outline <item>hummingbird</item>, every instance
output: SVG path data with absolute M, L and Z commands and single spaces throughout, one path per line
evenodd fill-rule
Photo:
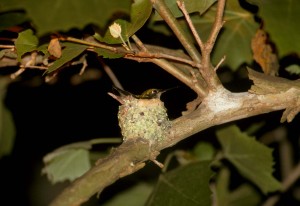
M 125 91 L 117 87 L 113 86 L 113 88 L 119 92 L 121 96 L 131 96 L 137 99 L 160 99 L 160 97 L 163 93 L 172 89 L 176 88 L 178 87 L 174 87 L 166 89 L 149 89 L 145 91 L 141 94 L 139 95 L 133 94 L 127 91 Z
M 171 126 L 171 122 L 168 117 L 167 110 L 164 105 L 164 104 L 160 99 L 161 94 L 173 88 L 167 89 L 149 89 L 138 95 L 123 90 L 117 87 L 113 86 L 113 89 L 117 91 L 120 94 L 107 93 L 122 104 L 119 107 L 118 116 L 119 124 L 124 141 L 131 139 L 141 138 L 146 139 L 149 143 L 151 145 L 160 141 L 164 139 L 168 133 Z

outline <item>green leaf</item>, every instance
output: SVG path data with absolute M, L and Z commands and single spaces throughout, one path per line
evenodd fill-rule
M 300 66 L 295 64 L 293 65 L 291 65 L 285 68 L 285 70 L 289 72 L 291 74 L 293 74 L 300 75 Z
M 11 79 L 3 77 L 1 77 L 0 80 L 0 131 L 0 158 L 5 155 L 6 155 L 10 154 L 13 148 L 15 137 L 15 127 L 12 114 L 11 113 L 6 107 L 4 103 L 4 97 L 5 99 L 8 84 L 11 82 Z
M 150 16 L 152 12 L 152 5 L 150 1 L 148 0 L 135 0 L 133 4 L 132 3 L 130 18 L 131 18 L 130 22 L 130 26 L 128 29 L 128 37 L 130 37 L 132 35 L 142 27 L 146 22 Z
M 98 48 L 93 49 L 95 50 L 95 51 L 98 55 L 99 56 L 103 56 L 105 58 L 113 59 L 122 57 L 125 55 L 123 54 L 119 54 L 106 50 L 108 49 Z
M 17 49 L 18 61 L 20 61 L 22 56 L 23 55 L 28 52 L 31 52 L 37 49 L 38 43 L 38 38 L 34 35 L 32 30 L 30 29 L 28 29 L 24 31 L 19 33 L 18 37 L 15 43 L 16 49 Z
M 220 61 L 222 57 L 227 56 L 223 64 L 229 66 L 232 70 L 236 70 L 241 64 L 245 63 L 249 63 L 249 64 L 253 61 L 251 47 L 251 40 L 259 26 L 255 21 L 253 15 L 247 11 L 240 7 L 238 0 L 231 0 L 226 2 L 225 12 L 224 17 L 225 23 L 223 29 L 219 35 L 213 52 L 213 56 L 212 60 L 215 65 Z M 204 14 L 203 18 L 196 22 L 197 27 L 200 34 L 205 40 L 208 36 L 215 17 L 216 7 L 215 5 L 214 7 Z
M 196 156 L 198 160 L 212 160 L 215 154 L 215 148 L 210 143 L 206 142 L 201 142 L 197 143 L 195 147 L 194 146 L 192 153 Z
M 79 44 L 71 43 L 66 43 L 64 44 L 65 48 L 62 51 L 62 56 L 51 65 L 49 67 L 46 73 L 50 73 L 54 71 L 62 66 L 73 59 L 78 56 L 84 51 L 86 50 L 88 46 Z
M 135 0 L 131 7 L 130 20 L 130 22 L 123 20 L 124 19 L 119 19 L 113 22 L 120 24 L 122 30 L 121 34 L 124 41 L 128 41 L 129 37 L 133 35 L 137 31 L 144 25 L 150 16 L 152 11 L 152 5 L 150 1 L 148 0 Z M 95 34 L 95 38 L 102 42 L 113 44 L 122 43 L 121 39 L 112 37 L 112 36 L 108 30 L 102 39 L 99 34 Z
M 212 54 L 212 61 L 214 65 L 217 65 L 224 56 L 226 56 L 226 58 L 222 65 L 229 66 L 232 70 L 236 70 L 241 64 L 246 63 L 250 63 L 253 61 L 251 47 L 251 40 L 256 31 L 259 26 L 254 20 L 254 16 L 250 13 L 240 7 L 238 0 L 231 0 L 226 2 L 224 17 L 225 23 L 223 28 L 220 33 L 216 42 L 215 47 Z M 193 14 L 191 16 L 192 21 L 199 35 L 203 41 L 206 41 L 210 33 L 213 24 L 215 20 L 216 10 L 216 4 L 207 10 L 203 15 Z M 171 31 L 161 24 L 154 23 L 149 26 L 155 31 L 160 32 L 166 35 L 171 35 Z M 187 26 L 185 19 L 181 18 L 179 21 L 183 28 L 189 35 L 191 40 L 194 41 L 194 37 L 192 37 L 190 30 Z M 205 2 L 203 1 L 195 1 L 198 2 Z
M 300 29 L 298 21 L 300 18 L 300 5 L 298 0 L 290 0 L 286 1 L 278 0 L 267 1 L 257 0 L 247 0 L 259 6 L 259 11 L 258 15 L 263 19 L 264 25 L 265 30 L 270 34 L 271 42 L 272 40 L 275 44 L 279 54 L 279 57 L 283 57 L 292 53 L 299 53 L 300 49 L 300 43 L 299 39 Z
M 6 13 L 0 14 L 0 22 L 1 22 L 0 26 L 0 30 L 4 30 L 10 28 L 10 27 L 18 25 L 27 21 L 29 21 L 29 18 L 24 13 L 20 12 L 10 12 Z
M 43 168 L 42 173 L 47 175 L 48 179 L 54 184 L 54 183 L 61 182 L 67 180 L 71 181 L 77 178 L 85 173 L 91 167 L 88 150 L 80 148 L 76 149 L 68 149 L 61 151 L 51 158 L 46 161 L 45 162 L 46 166 Z
M 114 198 L 103 205 L 104 206 L 130 205 L 131 206 L 139 206 L 144 205 L 152 191 L 153 187 L 153 186 L 147 183 L 141 182 L 136 185 L 128 189 L 127 189 L 119 194 L 114 195 Z
M 38 51 L 43 53 L 45 55 L 50 55 L 48 51 L 48 45 L 50 44 L 46 43 L 41 45 L 37 48 Z
M 200 12 L 198 13 L 202 14 L 217 1 L 215 0 L 196 1 L 194 0 L 183 0 L 183 1 L 185 4 L 186 9 L 188 12 L 189 13 Z M 176 2 L 178 1 L 176 0 L 165 0 L 165 2 L 168 7 L 176 18 L 184 16 L 183 15 L 181 11 L 178 7 Z M 162 19 L 156 11 L 154 18 L 153 16 L 153 20 L 155 21 L 162 20 Z
M 93 24 L 101 28 L 105 27 L 108 21 L 113 15 L 128 14 L 130 9 L 131 0 L 109 0 L 111 1 L 103 0 L 84 0 L 86 1 L 78 0 L 42 0 L 44 1 L 36 0 L 24 0 L 23 2 L 24 8 L 28 15 L 32 20 L 37 29 L 37 32 L 39 36 L 52 32 L 57 31 L 63 31 L 65 32 L 73 28 L 82 29 L 89 24 Z
M 256 122 L 250 125 L 245 131 L 245 133 L 249 135 L 253 135 L 255 133 L 264 126 L 265 126 L 266 122 L 265 124 L 265 121 L 259 121 L 261 122 Z
M 230 201 L 229 194 L 230 194 L 229 187 L 230 173 L 229 169 L 225 168 L 223 168 L 219 171 L 218 176 L 216 182 L 216 203 L 217 203 L 216 205 L 228 206 L 230 205 Z
M 210 161 L 202 161 L 200 162 L 194 162 L 190 164 L 183 166 L 168 172 L 160 176 L 157 184 L 151 196 L 146 205 L 148 206 L 153 205 L 158 206 L 162 205 L 163 206 L 167 205 L 178 206 L 186 205 L 193 206 L 211 206 L 211 192 L 209 188 L 209 181 L 213 173 L 210 169 Z
M 24 1 L 16 0 L 1 0 L 0 3 L 0 12 L 5 12 L 14 10 L 18 10 L 23 9 L 24 3 L 23 5 Z
M 259 205 L 260 199 L 260 197 L 258 193 L 253 187 L 248 184 L 244 184 L 240 186 L 233 191 L 230 191 L 229 188 L 230 172 L 228 168 L 221 168 L 221 169 L 218 175 L 216 185 L 216 200 L 217 204 L 215 205 L 230 206 L 248 206 Z
M 248 206 L 259 205 L 261 198 L 257 191 L 251 186 L 248 184 L 243 184 L 233 191 L 230 195 L 230 206 Z
M 241 132 L 237 126 L 231 126 L 218 131 L 217 132 L 217 136 L 220 143 L 224 151 L 225 158 L 229 160 L 238 170 L 245 178 L 247 178 L 259 187 L 264 194 L 278 190 L 281 186 L 279 182 L 272 176 L 273 168 L 272 150 L 264 145 L 258 142 L 253 138 L 249 137 L 246 133 Z

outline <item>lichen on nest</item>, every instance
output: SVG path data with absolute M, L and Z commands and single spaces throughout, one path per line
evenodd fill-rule
M 147 139 L 151 144 L 153 144 L 163 140 L 169 131 L 171 124 L 168 117 L 166 107 L 165 109 L 164 104 L 159 98 L 149 99 L 137 99 L 131 96 L 128 96 L 122 99 L 122 105 L 119 106 L 119 112 L 118 114 L 119 124 L 124 141 L 128 140 L 128 139 L 143 138 Z

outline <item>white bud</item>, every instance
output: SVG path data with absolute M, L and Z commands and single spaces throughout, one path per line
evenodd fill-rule
M 121 26 L 117 23 L 112 24 L 109 28 L 110 33 L 114 38 L 118 38 L 121 37 L 121 30 L 122 32 Z

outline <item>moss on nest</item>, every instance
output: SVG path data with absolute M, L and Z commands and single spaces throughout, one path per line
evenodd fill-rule
M 171 127 L 171 123 L 168 118 L 167 112 L 163 102 L 158 99 L 137 99 L 131 96 L 127 96 L 127 97 L 123 99 L 123 104 L 119 107 L 119 111 L 118 115 L 119 123 L 123 137 L 124 142 L 125 141 L 132 138 L 144 138 L 148 140 L 153 143 L 163 140 Z

